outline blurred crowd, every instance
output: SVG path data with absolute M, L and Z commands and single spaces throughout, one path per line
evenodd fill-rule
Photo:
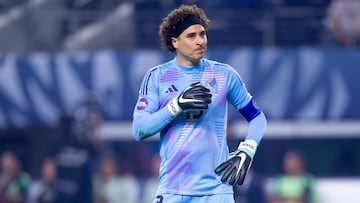
M 325 25 L 327 32 L 326 31 L 327 36 L 323 38 L 328 42 L 344 47 L 358 47 L 360 44 L 360 1 L 356 0 L 333 0 L 329 6 L 327 12 L 325 21 Z
M 209 0 L 174 0 L 170 1 L 156 0 L 47 0 L 40 1 L 30 0 L 17 0 L 15 1 L 0 1 L 0 18 L 3 22 L 0 28 L 0 51 L 7 52 L 28 52 L 45 51 L 49 52 L 60 51 L 94 51 L 103 49 L 130 50 L 141 48 L 159 49 L 160 44 L 157 40 L 158 36 L 158 26 L 165 14 L 171 9 L 181 4 L 196 4 L 204 8 L 213 22 L 208 34 L 212 39 L 211 47 L 229 47 L 254 46 L 258 47 L 271 46 L 324 46 L 353 47 L 359 44 L 359 1 L 355 0 Z

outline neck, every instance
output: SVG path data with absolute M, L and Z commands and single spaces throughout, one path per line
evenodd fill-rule
M 200 63 L 200 59 L 193 60 L 184 58 L 178 55 L 176 57 L 177 62 L 181 65 L 184 66 L 195 66 L 199 64 Z

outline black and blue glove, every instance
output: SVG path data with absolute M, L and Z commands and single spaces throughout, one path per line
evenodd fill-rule
M 183 90 L 180 94 L 180 95 L 171 100 L 168 104 L 168 108 L 173 115 L 177 115 L 183 111 L 202 110 L 204 110 L 208 108 L 208 106 L 211 102 L 211 98 L 212 96 L 209 89 L 204 86 L 201 82 L 197 82 L 192 84 Z
M 247 140 L 245 141 L 240 143 L 238 149 L 233 152 L 229 154 L 229 160 L 226 161 L 222 163 L 215 169 L 215 173 L 219 175 L 222 175 L 221 180 L 223 183 L 227 182 L 231 185 L 234 185 L 236 183 L 242 185 L 245 179 L 245 177 L 252 163 L 253 158 L 255 154 L 257 146 L 257 143 L 253 140 Z

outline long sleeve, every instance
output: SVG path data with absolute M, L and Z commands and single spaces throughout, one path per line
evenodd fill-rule
M 250 139 L 256 141 L 257 144 L 259 145 L 262 138 L 265 132 L 267 121 L 264 113 L 261 110 L 260 114 L 259 114 L 248 123 L 248 127 L 247 134 L 245 139 L 247 140 Z
M 136 140 L 139 141 L 154 135 L 158 133 L 172 121 L 175 117 L 171 113 L 166 106 L 168 100 L 161 98 L 161 92 L 159 87 L 160 75 L 160 69 L 155 67 L 155 68 L 149 70 L 145 76 L 141 85 L 138 98 L 137 103 L 134 109 L 132 126 L 133 134 Z
M 164 107 L 164 108 L 154 113 L 145 113 L 145 112 L 140 116 L 134 117 L 132 126 L 133 132 L 133 134 L 136 140 L 139 141 L 151 136 L 154 135 L 159 132 L 175 118 L 170 112 L 167 107 Z

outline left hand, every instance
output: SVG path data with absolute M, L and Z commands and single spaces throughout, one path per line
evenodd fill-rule
M 236 183 L 242 185 L 245 179 L 245 177 L 252 163 L 253 157 L 256 151 L 257 145 L 255 141 L 251 140 L 247 140 L 245 141 L 240 143 L 240 144 L 237 150 L 229 154 L 230 159 L 226 161 L 221 164 L 215 169 L 215 173 L 219 175 L 222 174 L 221 182 L 226 182 L 228 181 L 230 185 L 234 185 Z

